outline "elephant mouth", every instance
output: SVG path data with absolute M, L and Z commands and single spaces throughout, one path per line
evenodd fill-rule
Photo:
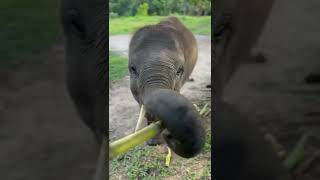
M 159 120 L 162 122 L 165 128 L 160 137 L 155 138 L 153 143 L 161 144 L 163 139 L 171 149 L 177 154 L 183 157 L 188 158 L 193 157 L 200 152 L 204 144 L 205 134 L 204 128 L 201 123 L 201 118 L 198 113 L 194 107 L 187 99 L 177 92 L 172 90 L 164 89 L 160 89 L 162 90 L 157 90 L 149 94 L 144 100 L 144 105 L 141 105 L 141 109 L 139 118 L 138 123 L 141 127 L 143 119 L 147 119 L 147 123 L 150 124 Z M 153 146 L 157 144 L 152 144 L 146 143 Z
M 161 120 L 154 115 L 146 111 L 143 98 L 142 96 L 138 96 L 139 101 L 138 102 L 140 105 L 140 111 L 138 121 L 136 125 L 135 132 L 140 129 L 145 127 L 146 126 L 158 121 Z M 175 89 L 165 89 L 168 90 L 172 90 L 177 92 L 177 90 Z M 137 92 L 136 94 L 138 94 Z
M 160 119 L 154 115 L 148 112 L 146 112 L 145 106 L 143 102 L 142 98 L 138 99 L 141 101 L 139 101 L 140 107 L 140 111 L 138 121 L 136 125 L 135 132 L 140 129 L 146 126 L 151 124 L 152 123 L 159 121 Z M 175 91 L 177 90 L 173 89 L 171 90 Z M 170 90 L 169 88 L 168 90 Z
M 147 121 L 147 125 L 148 125 L 157 121 L 159 121 L 159 120 L 156 116 L 151 114 L 147 112 L 145 117 Z
M 146 125 L 144 124 L 151 125 L 149 124 L 154 123 L 160 120 L 160 119 L 153 115 L 145 111 L 144 105 L 141 105 L 140 112 L 137 124 L 136 125 L 135 132 L 137 132 L 140 128 L 144 128 Z M 152 146 L 160 145 L 162 143 L 160 139 L 161 135 L 155 136 L 157 137 L 152 138 L 146 142 L 147 145 Z M 145 122 L 145 119 L 147 123 L 143 123 Z

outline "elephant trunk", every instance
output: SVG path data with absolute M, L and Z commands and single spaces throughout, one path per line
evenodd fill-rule
M 139 88 L 141 89 L 142 95 L 142 102 L 144 101 L 143 98 L 155 90 L 160 89 L 174 89 L 175 83 L 175 73 L 174 75 L 175 70 L 173 65 L 171 63 L 163 62 L 159 63 L 156 59 L 154 63 L 152 63 L 152 62 L 145 65 L 144 66 L 143 70 L 141 71 Z
M 146 112 L 157 118 L 161 120 L 166 128 L 167 129 L 163 135 L 166 142 L 171 149 L 178 155 L 186 158 L 190 158 L 195 156 L 200 152 L 204 145 L 205 139 L 205 131 L 202 125 L 201 118 L 200 116 L 191 103 L 183 96 L 177 92 L 169 89 L 158 89 L 150 91 L 144 95 L 143 100 Z

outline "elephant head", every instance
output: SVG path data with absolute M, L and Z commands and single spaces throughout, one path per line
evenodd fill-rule
M 137 102 L 145 108 L 147 115 L 148 122 L 152 122 L 157 118 L 163 122 L 167 130 L 164 134 L 164 139 L 172 150 L 179 155 L 187 158 L 192 157 L 200 152 L 204 144 L 204 130 L 201 124 L 201 118 L 191 103 L 184 97 L 178 93 L 183 84 L 192 72 L 197 56 L 197 47 L 195 39 L 191 32 L 184 27 L 177 18 L 171 17 L 157 25 L 146 26 L 138 30 L 131 39 L 129 50 L 129 61 L 128 66 L 130 74 L 130 87 L 133 95 Z
M 67 87 L 70 95 L 82 119 L 86 124 L 95 134 L 99 143 L 101 143 L 102 134 L 106 134 L 107 115 L 106 114 L 108 100 L 106 92 L 108 87 L 107 58 L 108 51 L 107 20 L 107 2 L 103 0 L 60 0 L 60 17 L 65 36 L 66 62 L 66 73 Z
M 64 32 L 65 38 L 66 60 L 66 72 L 67 88 L 72 99 L 82 119 L 86 124 L 95 134 L 97 141 L 101 148 L 100 153 L 99 160 L 96 168 L 95 179 L 106 179 L 106 175 L 104 170 L 106 166 L 105 161 L 106 147 L 101 144 L 105 141 L 102 141 L 103 137 L 107 137 L 107 115 L 108 101 L 107 96 L 108 80 L 107 57 L 108 53 L 107 20 L 107 1 L 103 0 L 60 0 L 60 14 L 61 22 Z

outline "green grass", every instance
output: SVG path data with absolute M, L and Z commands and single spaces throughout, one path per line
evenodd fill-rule
M 128 60 L 125 58 L 114 53 L 109 53 L 109 80 L 111 81 L 115 81 L 120 79 L 124 77 L 128 72 L 128 67 L 127 69 L 128 64 Z
M 165 176 L 170 175 L 169 169 L 165 167 L 163 163 L 161 165 L 161 163 L 164 159 L 154 153 L 154 148 L 147 146 L 140 145 L 135 148 L 131 150 L 125 155 L 121 157 L 115 159 L 111 161 L 110 171 L 111 173 L 111 177 L 109 178 L 113 179 L 117 176 L 121 175 L 121 173 L 125 177 L 129 179 L 135 179 L 148 178 L 150 174 L 154 174 L 158 176 Z
M 165 158 L 167 154 L 158 148 L 144 145 L 140 145 L 130 150 L 124 155 L 118 157 L 109 161 L 109 175 L 110 179 L 128 179 L 132 180 L 139 179 L 147 180 L 164 179 L 175 179 L 192 180 L 201 179 L 205 180 L 207 179 L 211 179 L 211 131 L 208 127 L 206 140 L 203 151 L 200 154 L 193 158 L 188 159 L 182 158 L 176 155 L 172 155 L 171 163 L 169 167 L 165 167 Z M 210 127 L 210 123 L 205 125 Z
M 47 0 L 43 1 L 35 0 L 0 0 L 0 5 L 0 66 L 21 64 L 22 62 L 29 61 L 31 55 L 45 48 L 49 47 L 56 38 L 59 31 L 57 12 L 58 2 L 55 0 Z
M 165 16 L 137 16 L 139 17 L 133 16 L 135 17 L 125 17 L 113 18 L 109 20 L 109 35 L 125 34 L 132 33 L 138 29 L 139 28 L 145 25 L 154 24 L 158 23 L 159 21 L 165 18 Z M 177 16 L 193 33 L 203 35 L 211 35 L 211 17 L 209 16 L 201 16 L 197 17 L 193 16 Z
M 165 159 L 166 153 L 160 153 L 158 148 L 153 147 L 149 146 L 141 145 L 134 148 L 129 151 L 124 155 L 114 159 L 110 161 L 109 168 L 110 166 L 109 177 L 112 179 L 128 179 L 132 180 L 139 179 L 149 180 L 154 179 L 192 179 L 210 179 L 211 175 L 211 159 L 210 157 L 211 149 L 205 149 L 201 154 L 196 157 L 189 159 L 182 158 L 176 155 L 173 156 L 170 166 L 168 167 L 165 166 Z M 206 147 L 208 142 L 212 143 L 207 140 Z

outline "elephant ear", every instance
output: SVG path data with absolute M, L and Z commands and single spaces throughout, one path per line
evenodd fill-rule
M 204 145 L 205 139 L 205 134 L 204 129 L 201 123 L 201 119 L 198 113 L 190 102 L 184 97 L 180 94 L 174 91 L 165 89 L 161 89 L 150 93 L 146 97 L 144 102 L 145 106 L 146 112 L 151 114 L 161 120 L 166 128 L 166 133 L 164 134 L 164 138 L 171 149 L 177 154 L 183 157 L 188 158 L 193 157 L 199 153 Z

